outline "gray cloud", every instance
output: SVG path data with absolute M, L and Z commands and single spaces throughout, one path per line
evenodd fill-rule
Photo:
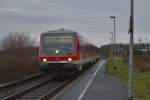
M 113 29 L 113 21 L 108 17 L 112 15 L 118 16 L 117 17 L 116 21 L 117 29 L 117 42 L 121 42 L 126 43 L 128 42 L 128 37 L 129 35 L 127 34 L 129 25 L 129 6 L 130 0 L 76 0 L 1 0 L 0 3 L 0 37 L 4 36 L 6 33 L 11 32 L 21 31 L 26 32 L 30 32 L 33 36 L 38 38 L 37 40 L 39 40 L 39 36 L 40 34 L 38 33 L 54 29 L 63 28 L 71 29 L 76 31 L 79 32 L 92 41 L 98 45 L 106 44 L 110 42 L 108 38 L 110 37 L 109 33 L 114 30 Z M 150 27 L 149 29 L 150 23 L 150 12 L 149 14 L 150 5 L 149 7 L 150 1 L 148 0 L 136 0 L 135 3 L 135 32 L 137 36 L 135 36 L 135 40 L 136 42 L 140 36 L 144 37 L 145 34 L 145 36 L 150 38 Z

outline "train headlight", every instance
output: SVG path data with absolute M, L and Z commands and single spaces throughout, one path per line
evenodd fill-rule
M 57 50 L 54 52 L 58 54 L 59 52 L 59 50 Z
M 72 61 L 72 58 L 68 58 L 68 61 Z
M 43 62 L 46 62 L 48 60 L 45 58 L 44 57 Z

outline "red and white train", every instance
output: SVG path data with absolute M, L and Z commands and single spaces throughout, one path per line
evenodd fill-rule
M 69 30 L 64 29 L 60 29 L 58 30 L 48 31 L 41 34 L 40 41 L 39 57 L 40 61 L 40 66 L 41 70 L 47 71 L 51 71 L 72 70 L 79 70 L 79 71 L 83 69 L 83 65 L 90 62 L 95 62 L 100 56 L 99 48 L 92 44 L 86 39 L 80 35 L 76 32 Z

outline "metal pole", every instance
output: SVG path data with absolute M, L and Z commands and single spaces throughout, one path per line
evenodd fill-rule
M 115 62 L 116 54 L 116 24 L 115 20 L 116 22 L 115 18 L 117 17 L 113 16 L 110 16 L 110 18 L 114 19 L 114 45 L 113 46 L 114 50 L 113 54 L 114 52 L 114 66 L 113 66 L 115 70 L 116 68 Z
M 129 78 L 128 83 L 128 100 L 133 100 L 133 65 L 134 67 L 133 59 L 134 61 L 133 55 L 134 57 L 133 53 L 134 49 L 133 51 L 133 42 L 134 36 L 133 38 L 134 28 L 134 0 L 129 0 L 131 1 L 130 4 L 131 7 L 130 12 L 130 31 L 129 29 L 130 35 L 130 41 L 129 56 L 129 69 L 128 67 L 129 71 L 128 69 L 129 73 L 129 77 L 127 78 Z
M 113 32 L 110 33 L 112 36 L 111 40 L 112 38 L 111 42 L 112 52 L 112 64 L 114 67 L 114 42 L 113 44 L 114 39 Z
M 116 54 L 116 28 L 115 19 L 116 17 L 114 15 L 114 68 L 116 68 L 115 62 Z
M 110 39 L 110 44 L 109 53 L 111 57 L 112 55 L 112 38 L 108 38 Z

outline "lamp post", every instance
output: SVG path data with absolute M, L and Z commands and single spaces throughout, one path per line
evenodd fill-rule
M 115 62 L 116 50 L 116 21 L 115 23 L 116 19 L 115 21 L 116 17 L 114 16 L 110 16 L 110 19 L 111 17 L 114 21 L 114 36 L 113 34 L 114 38 L 113 50 L 114 56 L 114 63 L 113 67 L 116 68 Z
M 128 75 L 129 73 L 128 78 L 128 100 L 133 100 L 133 72 L 134 60 L 133 62 L 134 58 L 133 50 L 134 52 L 133 47 L 133 42 L 134 36 L 133 38 L 134 34 L 133 36 L 134 30 L 134 0 L 130 0 L 130 27 L 129 31 L 130 35 L 130 40 L 129 55 L 129 62 L 128 66 L 129 64 L 128 69 Z
M 109 53 L 110 56 L 112 56 L 112 38 L 109 38 L 110 40 Z
M 113 38 L 113 32 L 109 33 L 112 35 L 112 37 L 108 39 L 111 39 L 111 45 L 112 57 L 112 64 L 114 67 L 114 49 Z

